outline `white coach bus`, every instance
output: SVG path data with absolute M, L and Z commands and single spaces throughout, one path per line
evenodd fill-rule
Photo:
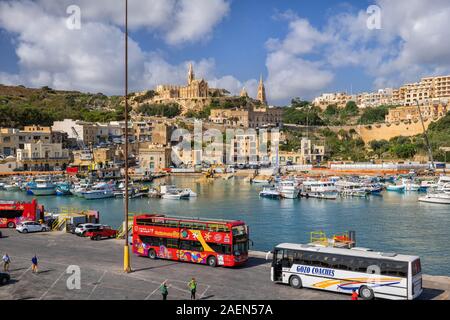
M 359 248 L 349 249 L 345 248 L 325 247 L 310 245 L 284 243 L 274 247 L 271 271 L 271 281 L 289 284 L 296 289 L 304 287 L 332 291 L 342 293 L 351 293 L 356 290 L 361 298 L 369 300 L 374 298 L 397 299 L 414 299 L 422 293 L 422 282 L 421 265 L 419 257 L 389 253 L 374 252 L 367 249 Z

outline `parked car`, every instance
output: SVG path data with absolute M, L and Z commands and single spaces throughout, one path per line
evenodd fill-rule
M 2 238 L 2 232 L 0 230 L 0 238 Z
M 86 223 L 78 225 L 75 229 L 75 234 L 79 236 L 85 236 L 85 234 L 87 231 L 103 226 L 100 224 Z
M 26 221 L 24 222 L 18 223 L 16 226 L 16 230 L 21 233 L 36 232 L 41 232 L 50 231 L 50 229 L 47 225 L 32 221 Z
M 6 273 L 1 273 L 0 271 L 0 286 L 6 285 L 10 280 L 10 275 Z
M 91 240 L 99 240 L 103 238 L 115 238 L 117 235 L 117 230 L 115 230 L 108 226 L 100 226 L 100 227 L 89 230 L 85 232 L 85 236 L 91 238 Z

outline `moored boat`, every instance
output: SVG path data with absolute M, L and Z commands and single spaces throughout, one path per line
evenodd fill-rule
M 55 195 L 56 193 L 56 185 L 53 183 L 47 180 L 43 179 L 37 179 L 34 184 L 30 185 L 28 188 L 28 192 L 33 195 L 38 196 L 51 195 Z
M 281 195 L 279 191 L 274 187 L 270 186 L 265 186 L 262 191 L 259 192 L 259 196 L 264 198 L 277 199 L 281 198 Z
M 400 192 L 404 192 L 405 190 L 405 185 L 399 185 L 389 184 L 391 185 L 387 185 L 386 188 L 387 191 Z
M 419 202 L 423 202 L 439 204 L 445 204 L 450 205 L 450 193 L 444 192 L 440 192 L 442 193 L 430 193 L 425 196 L 417 198 Z
M 91 188 L 90 190 L 87 190 L 81 193 L 84 198 L 88 200 L 94 200 L 98 199 L 111 198 L 115 196 L 114 191 L 112 185 L 105 183 L 99 183 Z
M 280 193 L 282 198 L 293 199 L 298 198 L 300 190 L 297 184 L 294 180 L 281 180 L 278 185 L 277 189 Z

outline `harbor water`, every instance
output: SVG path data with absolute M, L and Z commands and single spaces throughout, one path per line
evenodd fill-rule
M 323 230 L 328 236 L 349 230 L 356 231 L 357 246 L 372 248 L 377 251 L 394 252 L 421 256 L 423 273 L 450 276 L 450 252 L 447 247 L 450 240 L 450 206 L 435 204 L 421 203 L 417 201 L 419 193 L 415 192 L 407 193 L 383 192 L 381 196 L 371 196 L 367 198 L 348 198 L 333 200 L 305 199 L 290 199 L 274 200 L 260 198 L 258 194 L 262 186 L 252 185 L 242 179 L 237 178 L 226 180 L 217 179 L 209 183 L 196 184 L 196 178 L 186 177 L 168 177 L 165 182 L 192 189 L 199 197 L 186 200 L 174 200 L 147 198 L 129 200 L 130 213 L 156 213 L 189 217 L 202 217 L 228 219 L 239 219 L 244 221 L 250 226 L 250 237 L 254 244 L 251 249 L 256 250 L 269 251 L 274 245 L 284 242 L 305 243 L 309 242 L 311 231 Z M 100 211 L 101 222 L 117 228 L 123 221 L 123 199 L 118 198 L 95 200 L 87 200 L 72 196 L 59 197 L 55 196 L 40 196 L 38 202 L 45 205 L 47 211 L 69 206 L 84 209 L 94 209 Z M 12 192 L 0 191 L 0 199 L 29 201 L 33 198 L 23 192 Z M 163 183 L 165 180 L 158 180 L 155 184 Z

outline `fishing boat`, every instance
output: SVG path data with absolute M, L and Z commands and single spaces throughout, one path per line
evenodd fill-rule
M 405 185 L 401 184 L 403 185 L 400 185 L 390 184 L 386 186 L 386 190 L 388 191 L 397 192 L 404 192 L 405 190 Z
M 373 194 L 379 194 L 381 193 L 383 189 L 383 185 L 382 185 L 378 183 L 373 183 L 375 184 L 367 184 L 365 187 L 365 189 L 368 193 Z
M 70 192 L 71 186 L 69 183 L 61 183 L 56 186 L 56 195 L 59 196 L 71 195 L 71 190 Z
M 277 188 L 270 186 L 265 186 L 262 191 L 259 192 L 259 196 L 264 198 L 275 199 L 280 199 L 281 197 L 281 195 Z
M 51 195 L 55 195 L 56 193 L 56 185 L 52 182 L 45 179 L 36 179 L 34 184 L 31 184 L 28 188 L 28 192 L 33 195 L 38 196 Z
M 16 191 L 20 191 L 21 188 L 19 184 L 15 183 L 11 183 L 13 184 L 5 184 L 3 185 L 3 189 L 5 189 L 7 191 L 12 192 Z
M 363 198 L 368 197 L 369 193 L 364 186 L 364 185 L 358 182 L 346 181 L 339 181 L 335 183 L 339 194 L 343 197 L 359 197 Z
M 278 184 L 277 190 L 278 190 L 283 198 L 292 199 L 298 198 L 300 191 L 300 190 L 297 183 L 293 180 L 281 180 Z
M 450 193 L 446 192 L 439 192 L 437 193 L 429 193 L 425 196 L 423 197 L 419 197 L 418 200 L 420 202 L 432 203 L 439 204 L 445 204 L 450 205 Z
M 329 200 L 333 200 L 337 199 L 338 194 L 337 189 L 334 183 L 330 181 L 305 180 L 302 185 L 301 196 L 311 198 L 316 198 Z
M 421 187 L 420 184 L 414 182 L 414 180 L 408 179 L 402 179 L 402 183 L 405 187 L 405 191 L 419 191 L 420 187 Z
M 438 186 L 438 184 L 433 180 L 423 180 L 425 181 L 421 181 L 419 191 L 427 191 L 431 189 L 437 188 Z
M 102 199 L 106 198 L 110 198 L 114 197 L 114 193 L 113 186 L 110 184 L 104 183 L 100 183 L 83 192 L 82 191 L 82 195 L 85 199 L 90 200 Z

